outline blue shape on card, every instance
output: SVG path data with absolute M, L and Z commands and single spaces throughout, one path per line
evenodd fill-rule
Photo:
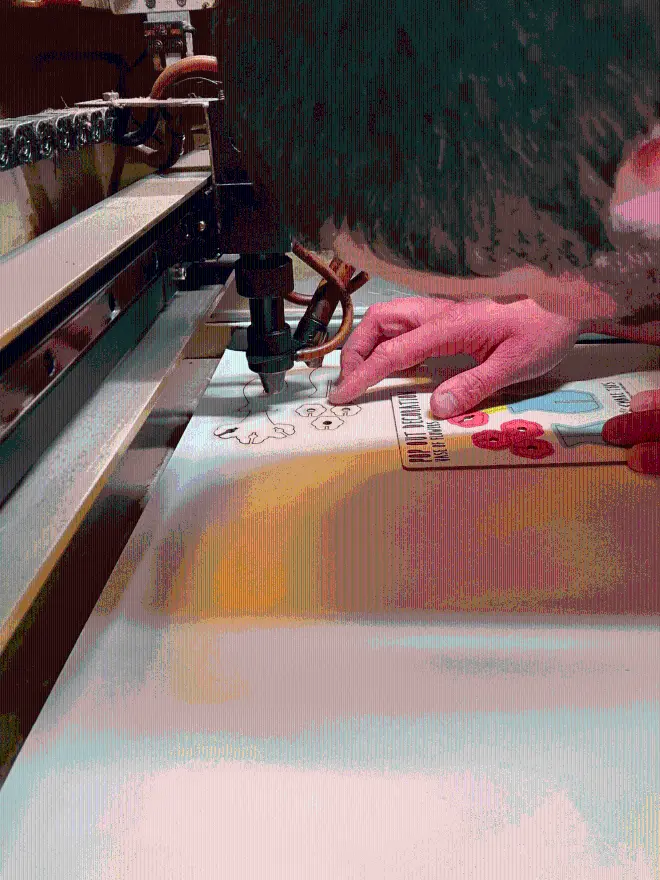
M 537 397 L 531 398 L 508 405 L 510 411 L 517 414 L 529 411 L 538 411 L 565 414 L 579 414 L 592 412 L 602 409 L 602 403 L 590 392 L 575 390 L 559 390 Z
M 572 425 L 552 424 L 551 428 L 564 447 L 571 448 L 586 444 L 607 445 L 602 436 L 602 432 L 605 422 L 600 421 L 582 425 Z

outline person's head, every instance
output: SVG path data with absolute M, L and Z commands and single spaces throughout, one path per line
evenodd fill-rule
M 496 195 L 528 196 L 535 211 L 545 211 L 584 242 L 584 254 L 608 245 L 602 193 L 589 186 L 588 166 L 610 186 L 626 142 L 644 130 L 647 115 L 657 110 L 660 63 L 656 41 L 658 8 L 641 0 L 460 0 L 446 4 L 421 0 L 327 0 L 321 4 L 310 0 L 243 0 L 218 29 L 220 60 L 231 128 L 251 177 L 263 183 L 274 195 L 284 223 L 303 244 L 318 247 L 320 229 L 330 217 L 339 228 L 344 218 L 370 242 L 379 240 L 417 268 L 461 274 L 469 271 L 465 245 L 479 225 L 486 226 Z

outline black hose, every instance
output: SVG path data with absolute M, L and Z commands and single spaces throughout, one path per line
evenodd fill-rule
M 145 143 L 156 133 L 160 120 L 160 111 L 156 110 L 148 110 L 145 122 L 132 132 L 127 131 L 131 116 L 131 112 L 130 108 L 121 108 L 117 110 L 117 125 L 116 134 L 114 138 L 115 143 L 121 146 L 131 148 L 137 147 Z

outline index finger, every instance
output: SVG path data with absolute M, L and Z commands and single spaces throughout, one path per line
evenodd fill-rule
M 341 370 L 343 374 L 348 374 L 361 365 L 372 353 L 383 340 L 400 335 L 419 326 L 420 322 L 412 313 L 402 315 L 387 309 L 387 304 L 380 305 L 370 308 L 352 333 L 342 349 L 340 357 Z
M 379 345 L 366 360 L 362 361 L 351 374 L 343 380 L 339 386 L 333 388 L 329 396 L 330 402 L 336 405 L 348 403 L 363 393 L 369 388 L 386 378 L 394 372 L 418 365 L 433 354 L 438 345 L 438 326 L 431 323 L 426 323 L 400 336 L 395 340 L 387 340 Z
M 371 355 L 383 341 L 397 337 L 409 332 L 441 317 L 448 317 L 456 311 L 456 304 L 452 301 L 440 301 L 426 297 L 402 297 L 386 303 L 379 303 L 371 306 L 358 326 L 353 332 L 342 350 L 341 365 L 343 375 L 348 375 Z

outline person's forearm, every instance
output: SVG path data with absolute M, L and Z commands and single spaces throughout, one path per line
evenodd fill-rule
M 562 314 L 578 321 L 581 333 L 603 334 L 641 343 L 660 345 L 660 301 L 654 288 L 655 284 L 645 279 L 639 285 L 639 280 L 628 277 L 628 281 L 638 283 L 624 295 L 625 280 L 617 278 L 617 284 L 613 285 L 594 277 L 594 271 L 588 270 L 554 278 L 533 267 L 504 273 L 498 277 L 477 282 L 486 294 L 496 299 L 504 299 L 525 293 L 549 311 Z
M 601 291 L 615 306 L 615 310 L 609 314 L 599 308 L 584 315 L 584 332 L 601 333 L 637 342 L 660 345 L 660 253 L 655 242 L 641 240 L 638 244 L 600 256 L 578 276 L 578 284 L 586 284 L 589 291 Z

